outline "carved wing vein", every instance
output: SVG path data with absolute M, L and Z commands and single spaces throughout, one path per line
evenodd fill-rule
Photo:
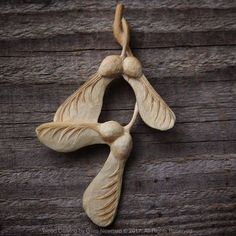
M 117 184 L 115 187 L 110 190 L 110 191 L 103 195 L 97 198 L 100 199 L 104 199 L 109 197 L 117 192 L 118 188 Z
M 108 206 L 113 206 L 113 203 L 114 205 L 117 201 L 117 194 L 113 194 L 110 200 L 102 207 L 98 209 L 99 212 L 104 210 L 108 208 L 110 207 Z
M 72 110 L 77 113 L 80 111 L 78 111 L 79 105 L 78 106 L 80 100 L 83 103 L 89 102 L 86 100 L 90 98 L 90 102 L 94 102 L 92 100 L 92 96 L 93 90 L 97 83 L 101 78 L 102 77 L 98 74 L 100 73 L 95 73 L 91 79 L 87 82 L 85 83 L 76 91 L 69 97 L 65 100 L 65 101 L 58 109 L 55 115 L 54 120 L 55 121 L 63 121 L 65 117 L 65 113 L 67 113 L 67 117 L 71 117 L 71 112 Z M 87 99 L 86 97 L 87 91 L 90 95 Z M 90 91 L 87 90 L 90 88 Z
M 116 209 L 116 205 L 115 204 L 111 206 L 111 207 L 104 211 L 99 213 L 98 216 L 105 216 L 111 213 L 115 213 L 114 212 Z
M 118 178 L 111 181 L 111 182 L 106 185 L 102 187 L 102 189 L 106 189 L 111 187 L 115 185 L 117 183 L 118 179 Z
M 139 78 L 130 78 L 126 75 L 123 75 L 125 79 L 129 82 L 135 93 L 139 109 L 139 112 L 141 116 L 145 123 L 151 127 L 162 130 L 166 130 L 172 128 L 175 122 L 175 116 L 173 112 L 168 106 L 165 102 L 155 90 L 148 81 L 144 75 L 143 75 Z

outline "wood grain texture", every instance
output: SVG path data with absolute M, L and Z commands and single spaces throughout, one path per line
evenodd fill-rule
M 134 147 L 125 169 L 123 187 L 118 214 L 114 224 L 107 229 L 100 229 L 90 222 L 82 208 L 82 198 L 84 190 L 102 167 L 110 149 L 104 145 L 91 146 L 69 154 L 57 153 L 41 145 L 37 139 L 34 130 L 39 124 L 51 121 L 58 106 L 94 73 L 105 56 L 120 53 L 119 47 L 115 42 L 112 35 L 112 24 L 116 1 L 52 0 L 35 1 L 9 0 L 1 0 L 0 5 L 0 168 L 0 234 L 5 236 L 26 235 L 123 235 L 129 234 L 150 235 L 232 236 L 236 234 L 236 112 L 236 6 L 235 1 L 225 0 L 201 0 L 123 1 L 126 7 L 125 15 L 131 26 L 131 46 L 143 65 L 143 72 L 153 86 L 176 114 L 177 122 L 174 128 L 166 132 L 156 131 L 146 126 L 139 117 L 132 132 Z M 123 79 L 117 79 L 110 84 L 105 99 L 100 121 L 114 120 L 125 124 L 130 120 L 135 101 L 133 91 Z
M 23 1 L 17 1 L 12 6 L 11 1 L 2 1 L 0 6 L 2 26 L 0 32 L 0 41 L 3 46 L 1 50 L 6 54 L 17 51 L 68 51 L 88 49 L 98 49 L 117 48 L 110 29 L 113 20 L 116 1 L 88 1 L 72 0 L 68 1 L 45 0 L 41 1 L 30 1 L 26 3 Z M 236 2 L 228 0 L 227 1 L 221 0 L 216 2 L 213 0 L 195 2 L 194 0 L 188 1 L 175 0 L 154 1 L 145 1 L 140 0 L 133 2 L 127 1 L 123 1 L 126 7 L 126 15 L 127 19 L 130 23 L 132 31 L 132 43 L 133 48 L 148 48 L 176 46 L 216 45 L 230 45 L 235 44 L 236 28 Z

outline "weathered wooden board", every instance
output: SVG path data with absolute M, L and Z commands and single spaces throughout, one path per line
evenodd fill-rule
M 14 1 L 14 5 L 10 0 L 5 0 L 0 3 L 1 18 L 0 40 L 2 53 L 6 55 L 18 53 L 20 51 L 74 51 L 88 49 L 113 49 L 118 47 L 114 41 L 111 30 L 111 23 L 113 20 L 116 1 L 95 1 L 65 0 L 61 1 L 55 0 L 31 1 Z M 236 43 L 236 2 L 229 0 L 220 0 L 216 2 L 215 0 L 187 1 L 180 0 L 148 1 L 137 0 L 133 1 L 123 1 L 126 7 L 126 14 L 132 29 L 132 48 L 148 48 L 178 46 L 221 45 L 232 45 Z
M 134 147 L 126 168 L 123 192 L 117 218 L 113 225 L 106 229 L 100 229 L 89 221 L 82 208 L 82 195 L 87 186 L 102 166 L 108 154 L 108 148 L 101 145 L 93 146 L 68 154 L 57 153 L 41 145 L 34 134 L 35 127 L 41 123 L 51 121 L 54 113 L 60 103 L 95 72 L 105 55 L 121 53 L 113 38 L 111 26 L 113 19 L 116 1 L 36 0 L 24 1 L 1 0 L 0 5 L 0 181 L 0 235 L 135 235 L 189 235 L 194 236 L 215 235 L 236 235 L 236 77 L 236 1 L 218 0 L 183 1 L 178 0 L 148 1 L 123 1 L 126 7 L 125 14 L 132 28 L 132 48 L 143 64 L 145 74 L 151 83 L 173 109 L 177 117 L 176 127 L 166 132 L 160 132 L 147 127 L 139 118 L 133 130 Z M 125 124 L 130 120 L 135 101 L 133 92 L 126 82 L 120 78 L 113 82 L 106 94 L 100 121 L 113 119 Z

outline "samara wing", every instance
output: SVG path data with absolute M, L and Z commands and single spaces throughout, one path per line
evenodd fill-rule
M 54 118 L 54 122 L 63 122 L 67 121 L 78 122 L 97 122 L 100 114 L 103 102 L 103 98 L 107 85 L 114 79 L 102 77 L 99 73 L 96 73 L 91 79 L 84 83 L 81 87 L 65 100 L 65 101 L 58 109 L 55 114 Z
M 110 153 L 103 167 L 97 175 L 89 185 L 85 191 L 83 197 L 83 206 L 88 216 L 93 222 L 99 226 L 104 227 L 110 225 L 114 219 L 116 214 L 121 192 L 122 184 L 122 178 L 126 161 L 129 155 L 132 148 L 132 139 L 129 133 L 125 133 L 124 135 L 116 139 L 110 147 Z
M 104 142 L 98 130 L 99 124 L 74 123 L 66 122 L 49 122 L 51 123 L 46 123 L 39 126 L 36 130 L 37 135 L 40 141 L 48 147 L 56 151 L 63 152 L 70 152 L 89 145 L 104 143 Z
M 173 127 L 176 119 L 174 114 L 173 112 L 165 102 L 155 90 L 148 81 L 144 75 L 143 75 L 139 78 L 132 78 L 126 75 L 123 75 L 126 81 L 130 84 L 133 89 L 135 93 L 138 106 L 139 110 L 139 112 L 144 122 L 149 126 L 156 129 L 163 130 L 167 130 Z

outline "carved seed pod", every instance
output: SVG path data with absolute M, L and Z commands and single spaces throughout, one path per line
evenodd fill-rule
M 123 70 L 124 74 L 125 74 L 130 77 L 134 78 L 138 78 L 141 77 L 142 73 L 142 68 L 141 64 L 138 59 L 132 56 L 128 56 L 130 57 L 126 57 L 123 62 Z
M 118 159 L 122 160 L 126 160 L 127 159 L 129 155 L 133 145 L 132 142 L 132 138 L 130 134 L 126 132 L 127 133 L 125 133 L 114 141 L 111 145 L 111 149 L 112 151 Z
M 109 122 L 102 123 L 99 128 L 99 132 L 101 133 L 102 138 L 106 141 L 110 143 L 112 142 L 122 135 L 123 135 L 124 131 L 124 129 L 118 122 L 112 121 L 107 121 Z
M 98 71 L 101 76 L 108 77 L 114 77 L 122 73 L 123 70 L 122 61 L 121 57 L 117 55 L 109 55 L 111 56 L 107 56 L 102 62 L 98 70 Z

